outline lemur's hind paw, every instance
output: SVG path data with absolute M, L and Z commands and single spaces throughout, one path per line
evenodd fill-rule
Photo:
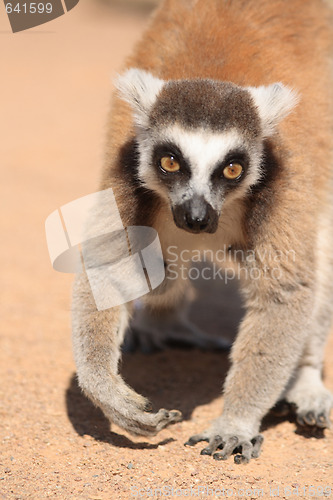
M 162 323 L 156 330 L 147 327 L 146 329 L 134 326 L 127 330 L 122 349 L 123 353 L 130 353 L 139 350 L 144 353 L 151 353 L 157 351 L 161 351 L 170 348 L 195 348 L 203 350 L 212 350 L 229 351 L 231 346 L 230 342 L 223 338 L 204 333 L 189 322 L 184 326 L 185 322 L 182 329 L 178 324 L 166 329 Z
M 329 412 L 325 411 L 320 413 L 315 411 L 309 411 L 297 412 L 297 423 L 301 426 L 317 427 L 321 429 L 330 428 L 331 424 L 329 416 Z
M 312 388 L 301 386 L 291 390 L 287 396 L 296 416 L 296 421 L 299 426 L 304 427 L 305 430 L 321 430 L 331 427 L 330 416 L 331 409 L 333 405 L 333 395 L 323 386 Z
M 263 436 L 259 434 L 250 440 L 247 440 L 244 436 L 236 435 L 227 435 L 223 437 L 220 435 L 215 435 L 209 438 L 208 433 L 204 432 L 204 433 L 192 436 L 184 445 L 192 446 L 202 441 L 206 441 L 210 444 L 201 450 L 201 455 L 213 455 L 214 460 L 225 460 L 235 453 L 234 462 L 240 464 L 248 463 L 251 458 L 258 458 L 260 454 L 263 441 Z
M 122 348 L 122 351 L 126 353 L 140 350 L 145 353 L 149 353 L 166 349 L 171 347 L 176 348 L 198 348 L 204 350 L 218 350 L 229 351 L 231 347 L 231 342 L 219 336 L 211 334 L 203 330 L 193 322 L 189 320 L 185 313 L 173 312 L 160 318 L 151 315 L 140 301 L 136 301 L 134 315 L 129 328 L 127 329 Z

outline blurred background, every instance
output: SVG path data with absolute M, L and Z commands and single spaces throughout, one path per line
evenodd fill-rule
M 98 186 L 104 151 L 105 124 L 112 90 L 112 80 L 121 69 L 133 46 L 145 27 L 148 17 L 156 2 L 151 0 L 81 0 L 76 7 L 61 17 L 36 28 L 12 34 L 4 6 L 0 6 L 0 62 L 1 66 L 0 99 L 1 205 L 0 222 L 4 244 L 0 249 L 3 266 L 0 303 L 12 320 L 20 314 L 35 314 L 50 300 L 53 310 L 59 309 L 59 304 L 54 304 L 54 294 L 64 296 L 64 280 L 73 278 L 53 272 L 48 259 L 44 233 L 44 219 L 59 206 L 85 194 L 95 191 Z M 69 310 L 68 289 L 62 305 Z
M 124 8 L 131 9 L 142 10 L 155 8 L 157 4 L 161 2 L 161 0 L 99 0 L 102 2 L 112 7 Z

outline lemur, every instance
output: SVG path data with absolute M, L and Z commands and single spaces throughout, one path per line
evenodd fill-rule
M 161 325 L 182 303 L 189 280 L 168 280 L 168 248 L 187 249 L 218 249 L 226 247 L 252 253 L 256 258 L 234 263 L 242 266 L 241 290 L 246 311 L 231 351 L 231 367 L 225 381 L 223 413 L 206 430 L 190 438 L 187 444 L 194 445 L 200 441 L 209 442 L 201 452 L 223 460 L 236 453 L 235 462 L 244 463 L 258 456 L 263 438 L 259 433 L 262 419 L 277 402 L 284 400 L 295 406 L 299 425 L 328 428 L 333 397 L 323 384 L 322 373 L 325 342 L 331 327 L 333 308 L 333 143 L 332 12 L 323 0 L 164 0 L 153 16 L 147 30 L 117 81 L 108 127 L 106 160 L 100 189 L 113 188 L 124 226 L 151 226 L 158 232 L 165 259 L 166 277 L 161 286 L 144 297 L 146 321 Z M 109 419 L 134 435 L 152 435 L 181 418 L 180 411 L 161 409 L 155 413 L 148 411 L 148 401 L 125 383 L 118 370 L 124 333 L 131 316 L 132 303 L 101 311 L 96 309 L 86 275 L 83 271 L 75 279 L 73 301 L 73 341 L 79 386 Z M 277 258 L 287 251 L 293 251 L 295 259 Z

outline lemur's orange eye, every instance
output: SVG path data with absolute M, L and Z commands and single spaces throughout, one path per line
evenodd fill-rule
M 171 154 L 170 156 L 166 156 L 161 158 L 160 163 L 161 166 L 164 171 L 172 173 L 176 172 L 180 170 L 180 165 L 176 159 Z
M 239 178 L 243 171 L 243 166 L 238 163 L 233 163 L 233 162 L 226 166 L 223 171 L 223 174 L 225 178 L 230 180 L 234 180 Z

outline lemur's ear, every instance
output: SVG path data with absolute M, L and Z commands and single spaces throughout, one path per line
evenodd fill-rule
M 141 128 L 147 128 L 148 124 L 148 115 L 158 95 L 165 83 L 165 81 L 155 77 L 150 73 L 146 71 L 134 68 L 128 70 L 116 80 L 115 84 L 121 98 L 130 104 L 134 113 L 135 124 Z
M 258 109 L 262 124 L 264 137 L 272 136 L 279 122 L 288 115 L 291 111 L 299 102 L 299 94 L 281 83 L 275 83 L 269 86 L 249 87 L 247 89 L 251 95 Z

